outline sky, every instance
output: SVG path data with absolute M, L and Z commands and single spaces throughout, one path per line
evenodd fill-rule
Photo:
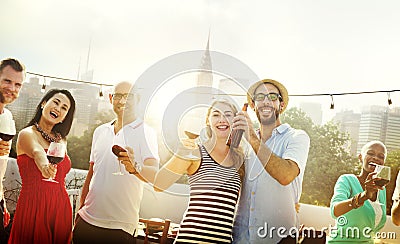
M 28 71 L 53 76 L 76 79 L 80 70 L 94 69 L 94 82 L 112 84 L 121 80 L 135 80 L 150 67 L 166 57 L 183 52 L 204 49 L 210 31 L 210 50 L 227 54 L 243 62 L 261 78 L 271 78 L 283 82 L 291 94 L 336 93 L 399 89 L 400 37 L 400 2 L 396 0 L 337 0 L 333 1 L 297 0 L 284 0 L 280 1 L 264 0 L 255 1 L 199 0 L 184 1 L 176 0 L 163 1 L 153 0 L 146 1 L 126 0 L 103 1 L 99 0 L 37 0 L 33 1 L 15 0 L 1 0 L 0 29 L 1 34 L 0 49 L 0 58 L 15 57 L 25 63 Z M 335 110 L 356 109 L 365 104 L 387 105 L 387 94 L 335 97 Z M 302 98 L 292 97 L 289 106 L 304 101 L 320 102 L 325 110 L 329 108 L 331 97 Z M 390 94 L 394 104 L 400 104 L 400 96 L 399 92 Z M 87 57 L 90 42 L 91 54 L 87 68 Z

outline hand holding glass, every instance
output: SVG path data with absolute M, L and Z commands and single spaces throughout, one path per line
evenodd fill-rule
M 119 157 L 121 152 L 126 152 L 128 151 L 124 148 L 118 145 L 113 145 L 112 148 L 112 152 L 113 152 L 115 156 Z M 121 169 L 121 163 L 122 162 L 118 161 L 119 171 L 113 173 L 113 175 L 124 175 L 124 174 Z
M 389 182 L 391 178 L 391 168 L 387 166 L 380 165 L 372 163 L 369 164 L 375 164 L 375 168 L 374 172 L 376 172 L 376 176 L 375 174 L 374 178 L 378 178 L 378 180 L 375 180 L 375 184 L 381 187 L 382 187 L 386 186 Z
M 63 143 L 51 142 L 47 151 L 47 157 L 50 163 L 54 165 L 58 164 L 59 163 L 64 159 L 66 151 L 66 144 Z M 54 179 L 50 177 L 49 179 L 43 179 L 44 181 L 55 182 L 53 183 L 58 183 L 57 181 L 53 180 Z
M 191 160 L 198 160 L 202 159 L 200 157 L 193 154 L 193 149 L 187 149 L 191 151 L 188 154 L 184 155 L 179 155 L 186 159 Z M 184 132 L 188 138 L 188 139 L 195 140 L 198 138 L 199 138 L 199 134 L 196 134 L 189 131 L 184 131 Z M 198 150 L 196 149 L 198 148 L 194 149 L 194 150 Z
M 15 124 L 14 120 L 8 120 L 2 117 L 1 116 L 0 123 L 0 139 L 4 141 L 9 141 L 15 136 L 16 132 Z M 8 159 L 8 155 L 2 155 L 4 156 L 0 156 L 0 158 L 4 159 Z

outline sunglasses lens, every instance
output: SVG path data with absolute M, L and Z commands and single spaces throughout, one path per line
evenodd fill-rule
M 268 99 L 271 101 L 276 101 L 278 98 L 277 94 L 273 93 L 269 93 L 271 94 L 268 94 Z
M 266 96 L 268 100 L 272 101 L 276 101 L 279 97 L 279 95 L 275 93 L 271 93 L 267 94 L 259 93 L 260 94 L 256 94 L 254 98 L 255 101 L 264 101 L 264 100 Z

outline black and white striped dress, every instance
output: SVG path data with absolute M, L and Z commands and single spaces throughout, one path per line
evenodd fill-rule
M 176 238 L 176 243 L 232 243 L 232 233 L 234 214 L 240 188 L 240 177 L 235 167 L 226 167 L 222 166 L 213 160 L 203 146 L 200 147 L 202 159 L 199 169 L 194 174 L 189 176 L 190 192 L 190 198 L 188 207 L 181 223 L 179 231 Z

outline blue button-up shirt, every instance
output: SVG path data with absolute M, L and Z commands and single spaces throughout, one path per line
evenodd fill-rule
M 296 232 L 298 227 L 297 215 L 295 209 L 295 203 L 298 203 L 302 192 L 302 182 L 308 154 L 310 142 L 309 136 L 303 131 L 292 128 L 287 124 L 282 124 L 273 130 L 272 135 L 266 142 L 266 145 L 278 156 L 284 159 L 289 159 L 297 163 L 301 173 L 287 186 L 282 185 L 267 172 L 252 149 L 250 155 L 246 163 L 246 174 L 235 221 L 234 234 L 234 243 L 277 243 L 284 237 Z

